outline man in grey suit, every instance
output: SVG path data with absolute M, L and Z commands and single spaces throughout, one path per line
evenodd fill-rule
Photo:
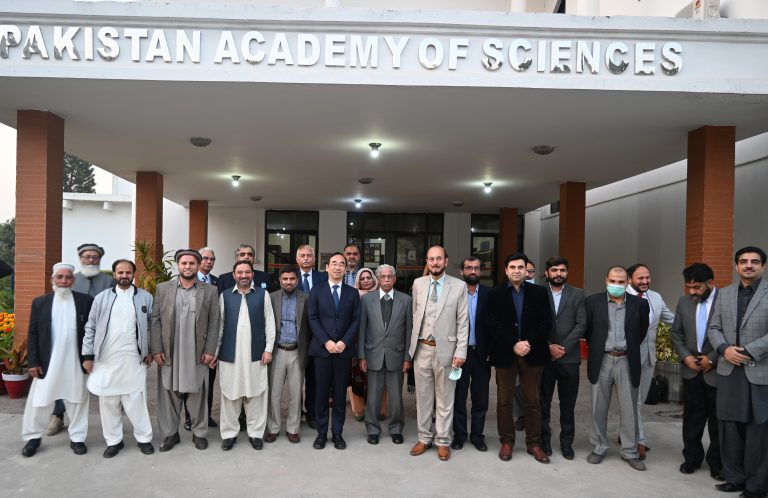
M 541 384 L 542 448 L 547 455 L 552 455 L 550 419 L 552 398 L 557 384 L 560 409 L 560 444 L 562 455 L 570 461 L 574 458 L 573 444 L 575 432 L 575 421 L 574 412 L 579 388 L 580 340 L 586 331 L 586 318 L 585 295 L 583 290 L 567 284 L 568 272 L 568 260 L 556 255 L 545 262 L 545 274 L 549 290 L 549 300 L 553 319 L 553 326 L 548 339 L 550 361 L 545 363 Z
M 281 420 L 283 387 L 287 384 L 288 394 L 288 416 L 286 420 L 286 431 L 288 440 L 292 443 L 298 443 L 300 439 L 299 433 L 301 413 L 302 393 L 310 331 L 306 303 L 307 295 L 298 289 L 298 279 L 293 266 L 285 266 L 280 270 L 279 279 L 281 289 L 270 294 L 276 326 L 275 348 L 273 350 L 273 359 L 269 366 L 269 380 L 270 398 L 267 428 L 263 441 L 270 443 L 275 441 L 280 430 Z
M 719 425 L 721 454 L 726 482 L 716 485 L 717 490 L 727 492 L 742 491 L 742 497 L 765 497 L 768 492 L 768 377 L 768 284 L 762 278 L 766 257 L 765 251 L 757 247 L 749 246 L 736 251 L 734 260 L 740 282 L 721 289 L 708 330 L 708 337 L 713 347 L 720 356 L 717 367 L 717 414 Z
M 709 466 L 712 477 L 720 481 L 724 480 L 719 445 L 718 424 L 716 416 L 716 370 L 717 354 L 707 337 L 707 329 L 717 295 L 712 268 L 703 263 L 694 263 L 682 270 L 688 295 L 680 297 L 677 305 L 675 319 L 671 329 L 671 340 L 678 355 L 681 359 L 684 388 L 683 392 L 684 402 L 682 433 L 684 462 L 680 466 L 680 473 L 690 474 L 700 467 L 705 458 Z M 702 440 L 705 425 L 708 429 L 710 444 L 705 456 Z
M 444 273 L 448 263 L 448 257 L 443 246 L 433 246 L 428 250 L 426 260 L 429 274 L 415 280 L 413 286 L 413 325 L 408 356 L 414 360 L 414 372 L 417 401 L 417 423 L 419 440 L 409 452 L 414 456 L 421 455 L 435 443 L 438 447 L 438 457 L 444 461 L 450 458 L 451 429 L 453 418 L 455 387 L 456 381 L 449 377 L 451 370 L 460 375 L 460 368 L 466 359 L 469 331 L 467 291 L 465 282 Z
M 388 428 L 394 444 L 403 444 L 402 432 L 404 424 L 404 417 L 402 399 L 403 376 L 410 368 L 412 362 L 407 355 L 412 326 L 412 302 L 411 297 L 393 288 L 396 281 L 396 272 L 392 266 L 385 264 L 375 269 L 380 290 L 365 294 L 361 300 L 361 317 L 358 341 L 358 356 L 360 369 L 367 374 L 368 392 L 365 413 L 365 423 L 368 434 L 367 442 L 371 444 L 378 444 L 381 427 L 377 416 L 381 410 L 381 401 L 385 384 L 388 394 L 390 411 L 392 415 Z
M 650 450 L 644 429 L 642 417 L 642 407 L 645 403 L 653 375 L 657 359 L 656 352 L 656 336 L 659 323 L 670 325 L 674 322 L 674 313 L 668 308 L 660 294 L 650 289 L 651 281 L 650 269 L 644 264 L 638 263 L 628 268 L 629 282 L 626 292 L 645 299 L 650 307 L 648 332 L 645 339 L 640 346 L 641 362 L 641 376 L 638 391 L 637 407 L 638 441 L 637 447 L 641 460 L 646 460 L 646 452 Z

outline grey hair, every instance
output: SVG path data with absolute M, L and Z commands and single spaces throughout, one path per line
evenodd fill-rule
M 207 246 L 206 246 L 199 249 L 198 252 L 202 254 L 204 252 L 214 252 L 214 251 L 211 247 Z
M 392 270 L 393 275 L 396 275 L 397 270 L 396 269 L 396 268 L 391 265 L 387 264 L 383 264 L 379 266 L 378 266 L 375 271 L 377 279 L 380 278 L 381 272 L 386 269 L 388 269 Z
M 308 248 L 312 254 L 313 258 L 315 255 L 315 251 L 313 247 L 311 245 L 307 244 L 303 244 L 299 246 L 296 251 L 296 257 L 298 257 L 298 254 L 300 250 L 304 248 Z
M 255 249 L 252 245 L 243 243 L 241 243 L 236 249 L 234 252 L 236 259 L 240 250 L 241 249 L 247 248 L 251 249 L 254 253 L 254 261 L 255 259 Z

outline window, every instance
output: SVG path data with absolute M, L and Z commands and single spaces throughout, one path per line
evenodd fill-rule
M 265 247 L 265 270 L 270 274 L 272 281 L 277 283 L 280 269 L 283 265 L 296 264 L 296 249 L 302 245 L 307 244 L 313 247 L 317 256 L 319 213 L 315 211 L 284 211 L 270 210 L 266 212 Z

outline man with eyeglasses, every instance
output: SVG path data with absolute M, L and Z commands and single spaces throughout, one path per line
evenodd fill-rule
M 198 250 L 202 257 L 202 258 L 197 277 L 201 281 L 205 283 L 209 283 L 215 286 L 218 284 L 218 277 L 210 273 L 211 272 L 215 264 L 216 259 L 215 254 L 212 248 L 206 246 Z
M 253 285 L 261 288 L 268 292 L 276 289 L 272 288 L 270 277 L 267 273 L 253 268 Z M 255 249 L 250 245 L 241 243 L 235 251 L 235 262 L 244 260 L 249 261 L 253 265 L 255 254 Z M 219 275 L 217 286 L 219 294 L 228 289 L 232 289 L 236 284 L 236 280 L 233 273 L 228 273 L 230 272 Z

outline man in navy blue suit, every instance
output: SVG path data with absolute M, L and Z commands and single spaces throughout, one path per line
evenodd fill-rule
M 316 384 L 316 395 L 315 412 L 318 434 L 313 444 L 314 449 L 323 449 L 327 441 L 327 433 L 329 422 L 329 397 L 332 386 L 335 397 L 332 412 L 332 441 L 336 449 L 346 449 L 346 444 L 342 436 L 346 407 L 345 397 L 351 365 L 351 361 L 355 354 L 355 343 L 360 320 L 360 300 L 358 290 L 343 283 L 343 278 L 347 266 L 346 259 L 342 253 L 337 252 L 332 255 L 326 267 L 329 282 L 312 287 L 308 300 L 308 311 L 310 328 L 313 334 L 309 348 L 309 354 L 314 360 Z

